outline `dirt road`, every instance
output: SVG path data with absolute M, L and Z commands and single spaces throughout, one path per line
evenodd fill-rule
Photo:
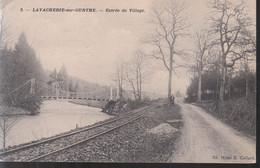
M 255 141 L 243 136 L 237 131 L 231 128 L 231 127 L 210 115 L 202 109 L 196 106 L 189 104 L 184 104 L 182 100 L 177 100 L 177 103 L 181 106 L 183 118 L 184 126 L 182 131 L 182 135 L 171 158 L 167 162 L 182 163 L 255 163 L 256 155 L 256 145 Z

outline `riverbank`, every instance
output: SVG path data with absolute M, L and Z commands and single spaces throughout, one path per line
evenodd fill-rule
M 4 105 L 0 105 L 0 109 L 1 113 L 5 113 L 11 115 L 31 115 L 31 112 L 27 110 L 21 109 L 23 108 L 8 106 Z
M 103 101 L 89 100 L 83 100 L 76 99 L 72 100 L 69 100 L 68 102 L 79 105 L 82 105 L 91 107 L 103 109 L 107 103 L 107 101 Z

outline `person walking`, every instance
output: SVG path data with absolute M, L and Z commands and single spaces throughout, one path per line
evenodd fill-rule
M 172 106 L 173 105 L 175 105 L 174 100 L 175 100 L 175 96 L 174 98 L 173 93 L 170 98 Z

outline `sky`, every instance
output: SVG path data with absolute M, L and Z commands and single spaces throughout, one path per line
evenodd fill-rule
M 60 0 L 9 0 L 3 11 L 4 18 L 7 22 L 7 32 L 9 44 L 12 48 L 16 42 L 21 32 L 24 32 L 30 45 L 35 49 L 37 57 L 40 59 L 44 69 L 51 70 L 55 68 L 59 69 L 64 64 L 69 74 L 88 81 L 108 85 L 114 85 L 111 77 L 115 69 L 116 62 L 121 59 L 128 61 L 137 49 L 145 49 L 146 45 L 143 42 L 147 35 L 152 30 L 149 20 L 151 7 L 153 0 Z M 182 39 L 178 42 L 180 49 L 191 49 L 193 44 L 190 36 L 197 30 L 204 28 L 205 20 L 208 16 L 209 11 L 207 7 L 208 0 L 185 0 L 185 13 L 186 21 L 190 26 L 188 32 L 189 36 Z M 167 93 L 168 74 L 162 63 L 158 60 L 153 60 L 151 63 L 152 74 L 143 86 L 143 90 L 163 94 Z M 180 69 L 173 77 L 173 92 L 179 90 L 184 93 L 188 85 L 191 76 L 186 69 Z M 32 12 L 33 9 L 42 8 L 96 8 L 97 12 L 92 13 L 76 12 Z M 107 8 L 112 9 L 144 9 L 143 13 L 133 13 L 129 12 L 123 13 L 104 12 Z M 255 0 L 248 0 L 249 12 L 255 19 Z M 21 8 L 26 11 L 21 12 Z M 104 10 L 102 13 L 98 10 Z

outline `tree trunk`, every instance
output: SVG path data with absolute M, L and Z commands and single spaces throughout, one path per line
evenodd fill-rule
M 215 94 L 215 99 L 218 100 L 219 96 L 219 88 L 218 90 L 219 86 L 219 77 L 217 75 L 216 88 L 215 92 L 216 96 Z
M 217 101 L 219 98 L 219 66 L 220 65 L 216 64 L 216 77 L 217 75 L 216 84 L 216 85 L 215 95 L 216 93 L 215 98 Z
M 231 78 L 230 76 L 228 83 L 228 91 L 229 99 L 231 99 Z
M 245 85 L 246 83 L 245 93 L 246 91 L 245 96 L 247 100 L 249 94 L 249 90 L 248 86 L 249 88 L 248 83 L 248 73 L 249 75 L 248 71 L 249 71 L 248 65 L 248 61 L 246 58 L 245 67 L 245 83 L 246 81 Z
M 219 101 L 222 102 L 224 101 L 225 89 L 226 78 L 227 68 L 222 65 L 223 66 L 222 69 L 221 79 L 220 88 Z
M 139 98 L 141 102 L 142 96 L 142 76 L 140 68 L 139 71 L 139 93 L 140 91 Z
M 201 102 L 201 93 L 202 95 L 201 91 L 202 93 L 201 89 L 202 77 L 201 72 L 199 75 L 198 88 L 198 97 L 197 101 L 200 102 Z
M 170 98 L 171 96 L 171 92 L 172 78 L 172 69 L 170 69 L 169 72 L 168 87 L 168 99 L 170 104 L 171 104 L 170 100 L 171 102 Z
M 134 84 L 131 80 L 130 82 L 132 86 L 133 94 L 134 94 L 135 102 L 137 99 L 137 94 L 135 89 Z
M 6 144 L 6 135 L 3 135 L 3 150 L 5 148 Z
M 119 94 L 120 99 L 124 98 L 123 97 L 123 91 L 122 87 L 120 87 Z
M 248 75 L 246 73 L 246 82 L 245 80 L 246 84 L 246 93 L 245 94 L 247 100 L 248 97 L 248 93 L 249 95 L 248 91 L 249 93 L 248 82 Z
M 7 123 L 6 118 L 4 118 L 3 121 L 3 131 L 2 129 L 3 133 L 3 150 L 5 148 L 6 144 L 6 131 L 7 133 L 6 126 L 6 121 Z M 4 115 L 4 117 L 5 117 L 5 116 Z
M 138 102 L 140 100 L 140 96 L 139 93 L 140 95 L 139 84 L 139 75 L 138 66 L 136 69 L 136 82 L 137 94 L 137 98 Z

